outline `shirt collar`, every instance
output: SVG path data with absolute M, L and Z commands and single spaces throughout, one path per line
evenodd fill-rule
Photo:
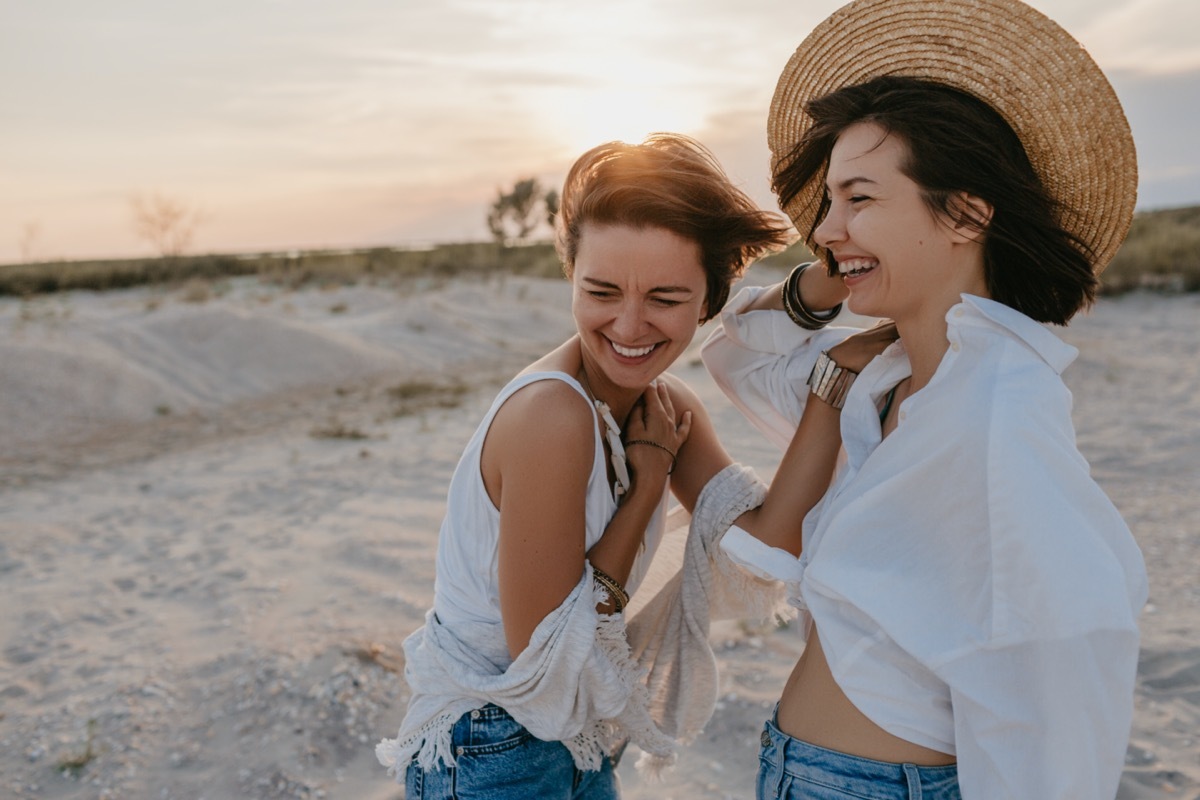
M 1060 340 L 1058 336 L 1041 324 L 1017 310 L 996 301 L 969 294 L 961 294 L 962 302 L 949 311 L 946 318 L 949 327 L 986 321 L 1003 329 L 1026 344 L 1053 369 L 1060 374 L 1078 355 L 1078 349 Z M 956 309 L 964 309 L 967 313 L 960 316 L 955 314 Z

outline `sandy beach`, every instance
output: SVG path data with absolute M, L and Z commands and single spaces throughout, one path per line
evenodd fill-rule
M 376 740 L 396 733 L 407 698 L 400 641 L 419 625 L 432 597 L 436 538 L 448 482 L 461 448 L 506 377 L 571 334 L 566 282 L 497 276 L 487 280 L 289 290 L 246 279 L 216 285 L 0 300 L 0 744 L 0 798 L 334 798 L 392 800 L 402 795 L 372 754 Z M 1200 296 L 1138 294 L 1104 300 L 1062 333 L 1082 353 L 1065 377 L 1074 394 L 1079 446 L 1143 548 L 1151 581 L 1150 605 L 1145 609 L 1134 727 L 1119 798 L 1200 798 L 1200 360 Z M 711 632 L 721 664 L 722 698 L 715 718 L 663 784 L 647 784 L 627 756 L 619 771 L 628 798 L 752 798 L 760 727 L 802 646 L 794 631 L 758 621 L 722 623 Z M 734 456 L 769 478 L 779 456 L 720 395 L 698 361 L 704 330 L 673 370 L 698 388 Z

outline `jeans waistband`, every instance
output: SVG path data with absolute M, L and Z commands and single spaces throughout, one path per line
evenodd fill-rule
M 779 729 L 773 714 L 765 725 L 762 737 L 761 759 L 776 765 L 780 779 L 787 775 L 847 791 L 847 796 L 865 796 L 883 798 L 938 800 L 960 797 L 957 781 L 957 766 L 953 764 L 944 766 L 926 766 L 878 761 L 824 748 L 789 736 Z
M 504 709 L 492 703 L 488 703 L 487 705 L 473 710 L 469 713 L 470 718 L 474 720 L 494 721 L 511 719 L 511 715 Z

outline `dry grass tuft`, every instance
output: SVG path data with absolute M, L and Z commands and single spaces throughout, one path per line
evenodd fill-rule
M 402 652 L 396 652 L 377 642 L 370 642 L 353 648 L 345 653 L 356 657 L 362 662 L 375 664 L 387 671 L 399 675 L 403 674 L 405 660 Z
M 213 298 L 213 288 L 209 280 L 201 278 L 190 278 L 183 286 L 180 293 L 180 298 L 184 303 L 202 304 L 207 302 Z
M 414 380 L 399 384 L 388 389 L 387 394 L 393 403 L 392 416 L 397 417 L 407 415 L 430 408 L 456 408 L 460 406 L 464 397 L 470 390 L 470 386 L 463 383 L 439 384 L 422 380 Z
M 318 439 L 332 439 L 358 441 L 369 439 L 369 435 L 360 429 L 348 426 L 340 420 L 332 420 L 322 426 L 314 427 L 310 432 L 310 437 Z
M 96 719 L 89 719 L 87 726 L 87 736 L 84 751 L 75 755 L 65 756 L 59 759 L 57 766 L 60 771 L 77 778 L 90 763 L 99 755 L 94 748 L 94 743 Z

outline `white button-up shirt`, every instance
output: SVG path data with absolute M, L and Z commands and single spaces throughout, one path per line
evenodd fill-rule
M 883 440 L 878 410 L 885 394 L 912 371 L 902 342 L 896 342 L 864 369 L 850 391 L 841 416 L 843 450 L 832 488 L 804 520 L 801 558 L 766 546 L 735 527 L 722 542 L 728 553 L 748 568 L 789 582 L 793 603 L 818 627 L 832 674 L 849 699 L 876 724 L 895 736 L 957 757 L 963 798 L 1112 798 L 1117 790 L 1131 724 L 1138 645 L 1137 617 L 1148 593 L 1141 552 L 1115 508 L 1089 475 L 1089 466 L 1075 446 L 1070 394 L 1059 375 L 1078 353 L 1041 325 L 1003 304 L 967 295 L 947 313 L 949 347 L 929 385 L 902 401 L 896 430 Z M 781 312 L 743 310 L 763 290 L 749 287 L 731 300 L 702 352 L 705 364 L 733 403 L 782 449 L 789 443 L 809 395 L 805 382 L 818 354 L 851 333 L 849 329 L 801 330 Z

